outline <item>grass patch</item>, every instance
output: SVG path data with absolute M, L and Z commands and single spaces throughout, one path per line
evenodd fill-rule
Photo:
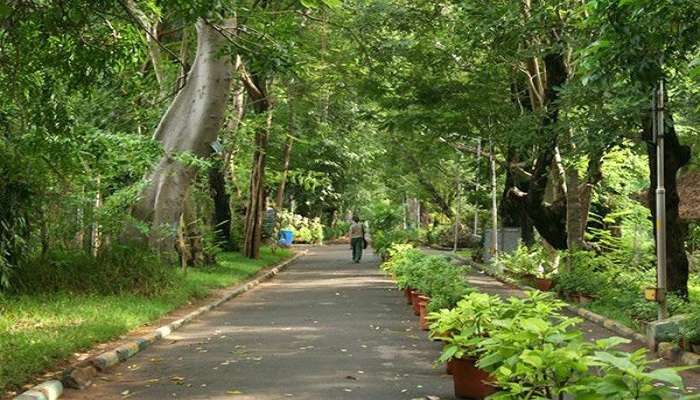
M 459 256 L 463 257 L 470 260 L 472 259 L 474 251 L 475 250 L 470 248 L 468 249 L 464 249 L 458 250 L 456 254 Z
M 212 290 L 230 286 L 252 276 L 261 269 L 279 262 L 291 256 L 291 252 L 280 248 L 273 254 L 270 249 L 262 248 L 260 260 L 250 260 L 237 253 L 223 253 L 218 256 L 218 263 L 212 267 L 191 269 L 185 274 L 175 270 L 176 284 L 162 294 L 147 296 L 132 294 L 103 295 L 66 293 L 20 295 L 0 297 L 0 394 L 25 382 L 33 375 L 49 367 L 79 351 L 87 349 L 97 343 L 112 340 L 139 326 L 155 320 L 193 299 L 206 297 Z

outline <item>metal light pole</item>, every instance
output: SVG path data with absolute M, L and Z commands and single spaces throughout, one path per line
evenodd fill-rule
M 477 160 L 476 164 L 475 183 L 475 196 L 477 195 L 480 188 L 479 181 L 480 164 L 481 156 L 481 139 L 477 137 L 477 148 L 476 152 Z M 478 223 L 479 213 L 478 204 L 478 200 L 479 199 L 475 198 L 474 209 L 474 226 L 473 231 L 474 235 L 478 235 Z
M 668 312 L 666 300 L 667 282 L 667 278 L 666 261 L 667 257 L 666 234 L 666 199 L 664 173 L 664 133 L 665 129 L 664 124 L 664 85 L 663 80 L 661 80 L 653 96 L 652 129 L 657 149 L 657 178 L 656 201 L 656 237 L 657 259 L 657 286 L 658 318 L 663 319 L 668 318 Z
M 498 213 L 497 208 L 496 167 L 493 144 L 491 140 L 489 140 L 489 145 L 490 149 L 489 154 L 491 173 L 492 199 L 492 256 L 496 256 L 498 252 Z
M 457 188 L 456 203 L 457 201 L 455 217 L 454 236 L 454 243 L 453 252 L 458 252 L 459 228 L 461 216 L 461 194 L 462 186 L 461 177 L 461 173 L 458 173 Z

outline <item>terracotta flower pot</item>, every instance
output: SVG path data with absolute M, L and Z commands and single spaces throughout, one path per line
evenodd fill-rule
M 537 276 L 533 274 L 528 274 L 523 274 L 521 277 L 521 281 L 528 285 L 532 285 L 536 284 Z
M 407 302 L 408 305 L 412 304 L 412 299 L 411 290 L 410 288 L 406 288 L 405 287 L 404 292 Z
M 593 300 L 594 299 L 590 296 L 585 294 L 578 293 L 580 294 L 576 294 L 575 297 L 577 303 L 583 305 L 590 304 Z
M 492 380 L 489 373 L 476 367 L 476 359 L 454 359 L 452 362 L 452 367 L 455 395 L 458 398 L 477 400 L 483 399 L 488 396 L 496 392 L 496 388 L 490 384 Z
M 536 288 L 540 290 L 541 291 L 548 291 L 551 289 L 553 282 L 551 279 L 547 278 L 536 278 Z
M 420 294 L 417 290 L 412 290 L 412 303 L 413 307 L 414 315 L 418 316 L 420 315 L 419 306 L 419 300 L 418 298 Z
M 449 375 L 453 375 L 453 360 L 451 360 L 446 363 L 446 373 Z
M 420 328 L 425 331 L 429 330 L 430 323 L 427 319 L 427 306 L 430 300 L 427 296 L 422 296 L 422 294 L 419 298 L 419 308 L 420 324 Z

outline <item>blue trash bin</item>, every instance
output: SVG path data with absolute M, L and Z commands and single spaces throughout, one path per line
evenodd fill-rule
M 288 247 L 292 245 L 293 241 L 294 234 L 293 231 L 289 230 L 281 230 L 279 234 L 279 239 L 278 243 L 282 246 Z

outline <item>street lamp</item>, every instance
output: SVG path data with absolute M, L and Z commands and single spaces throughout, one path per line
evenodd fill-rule
M 655 144 L 656 142 L 657 168 L 656 209 L 656 238 L 657 260 L 657 287 L 656 300 L 658 303 L 658 319 L 664 319 L 668 317 L 668 312 L 666 300 L 667 282 L 667 278 L 666 261 L 667 257 L 666 238 L 666 201 L 664 167 L 665 156 L 664 153 L 664 84 L 662 79 L 658 85 L 653 96 L 652 115 L 652 128 Z

